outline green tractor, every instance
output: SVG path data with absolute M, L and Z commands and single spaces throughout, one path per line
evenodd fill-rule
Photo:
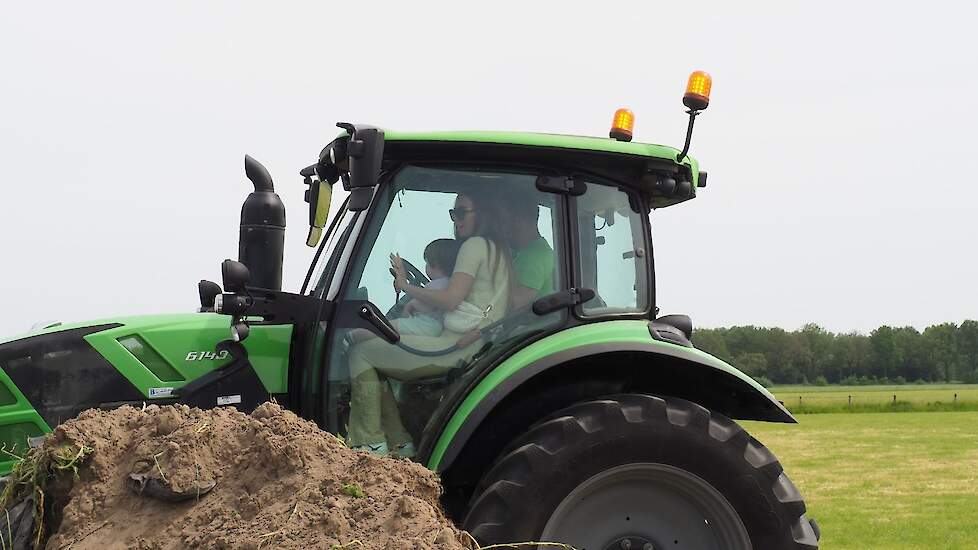
M 181 403 L 200 407 L 233 406 L 247 412 L 270 398 L 361 449 L 412 458 L 442 475 L 445 511 L 483 545 L 520 541 L 557 541 L 581 549 L 817 549 L 819 530 L 776 457 L 731 419 L 796 422 L 782 404 L 747 375 L 693 346 L 691 320 L 685 315 L 657 315 L 649 213 L 694 198 L 708 176 L 687 153 L 694 119 L 708 104 L 710 82 L 704 73 L 694 73 L 684 99 L 690 119 L 684 149 L 631 142 L 632 113 L 619 110 L 609 138 L 490 132 L 399 133 L 357 124 L 339 124 L 345 131 L 323 149 L 316 163 L 302 170 L 310 206 L 307 245 L 319 246 L 299 292 L 281 291 L 285 212 L 265 168 L 246 156 L 246 174 L 256 188 L 243 204 L 238 260 L 222 264 L 223 286 L 201 280 L 199 313 L 124 318 L 48 327 L 0 343 L 0 438 L 5 446 L 0 471 L 5 474 L 30 442 L 86 408 Z M 339 182 L 349 195 L 327 225 L 332 188 Z

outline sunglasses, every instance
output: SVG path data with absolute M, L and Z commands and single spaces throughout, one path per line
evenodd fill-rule
M 469 213 L 474 212 L 475 209 L 471 208 L 453 208 L 449 210 L 450 217 L 452 221 L 457 222 L 462 220 L 466 218 Z

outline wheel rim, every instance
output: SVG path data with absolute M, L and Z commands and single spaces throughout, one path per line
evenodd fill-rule
M 542 541 L 568 544 L 579 550 L 751 550 L 751 544 L 745 528 L 736 511 L 720 493 L 700 477 L 672 466 L 653 463 L 638 463 L 619 466 L 592 476 L 564 498 L 550 517 L 541 536 Z

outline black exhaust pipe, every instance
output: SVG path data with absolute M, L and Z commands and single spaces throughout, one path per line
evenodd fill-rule
M 256 189 L 246 199 L 242 205 L 239 238 L 239 261 L 249 268 L 251 276 L 249 286 L 281 291 L 285 229 L 286 225 L 285 206 L 274 190 L 272 179 L 267 169 L 255 159 L 245 155 L 245 173 Z

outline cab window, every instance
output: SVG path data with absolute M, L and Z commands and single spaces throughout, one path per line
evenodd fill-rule
M 649 300 L 647 266 L 644 232 L 643 215 L 635 209 L 636 201 L 625 191 L 613 186 L 589 182 L 585 193 L 576 200 L 581 286 L 595 290 L 595 298 L 583 304 L 580 311 L 586 316 L 593 316 L 638 313 L 647 311 Z

